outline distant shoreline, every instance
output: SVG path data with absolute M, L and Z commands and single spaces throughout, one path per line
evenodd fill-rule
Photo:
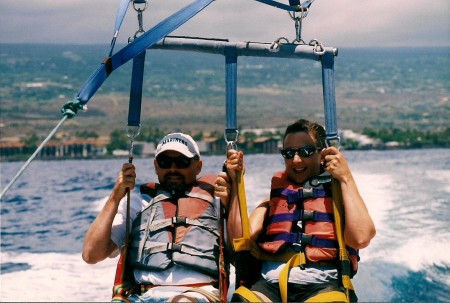
M 78 157 L 62 157 L 36 158 L 32 161 L 52 161 L 89 160 L 97 160 L 120 159 L 124 159 L 128 160 L 128 156 L 122 156 L 106 155 L 104 156 Z M 342 149 L 344 152 L 349 151 L 380 151 L 407 150 L 445 149 L 450 149 L 450 147 L 434 146 L 429 146 L 425 147 L 406 147 L 384 148 L 372 148 L 346 149 Z M 26 162 L 29 158 L 25 158 L 12 157 L 8 158 L 2 157 L 0 159 L 0 163 L 19 162 Z M 133 157 L 136 159 L 152 159 L 154 155 L 144 156 L 140 156 L 138 155 Z M 245 155 L 258 155 L 263 154 L 272 155 L 277 153 L 264 153 L 246 152 Z M 221 154 L 204 154 L 201 156 L 216 156 Z

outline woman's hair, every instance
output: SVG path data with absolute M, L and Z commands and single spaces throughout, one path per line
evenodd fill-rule
M 322 148 L 326 147 L 325 141 L 326 137 L 326 133 L 324 127 L 321 125 L 304 119 L 300 119 L 295 122 L 287 126 L 283 138 L 283 144 L 286 137 L 289 134 L 300 132 L 304 132 L 310 134 L 314 139 L 317 146 Z

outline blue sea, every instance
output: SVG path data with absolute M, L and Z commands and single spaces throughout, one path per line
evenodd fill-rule
M 80 257 L 85 232 L 100 210 L 112 188 L 124 159 L 101 160 L 34 161 L 5 195 L 1 203 L 1 280 L 0 301 L 81 302 L 109 302 L 117 259 L 110 259 L 96 265 L 86 265 Z M 352 169 L 362 195 L 377 227 L 377 234 L 369 247 L 361 251 L 360 270 L 353 280 L 360 302 L 450 302 L 450 149 L 422 149 L 417 150 L 361 151 L 344 151 Z M 268 195 L 271 173 L 284 168 L 280 155 L 246 155 L 247 171 L 245 177 L 246 192 L 250 210 Z M 137 167 L 138 183 L 155 181 L 153 162 L 149 157 L 134 160 Z M 23 162 L 1 163 L 1 188 L 3 189 L 22 166 Z M 221 170 L 222 156 L 205 156 L 203 173 L 217 174 Z

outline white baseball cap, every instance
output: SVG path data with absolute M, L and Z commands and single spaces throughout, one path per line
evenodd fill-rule
M 155 155 L 155 159 L 160 153 L 170 150 L 176 151 L 184 155 L 189 158 L 196 156 L 200 157 L 199 149 L 196 143 L 191 136 L 186 134 L 180 133 L 172 133 L 167 135 L 158 143 Z

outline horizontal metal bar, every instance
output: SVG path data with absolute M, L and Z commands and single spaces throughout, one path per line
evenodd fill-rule
M 315 53 L 315 47 L 310 45 L 286 43 L 279 44 L 279 47 L 275 49 L 271 49 L 272 43 L 248 42 L 229 42 L 228 40 L 218 39 L 208 39 L 184 37 L 166 37 L 152 47 L 152 49 L 161 49 L 207 53 L 225 55 L 225 47 L 235 47 L 238 56 L 268 57 L 289 58 L 305 59 L 319 61 L 322 54 Z M 339 51 L 335 48 L 329 47 L 325 47 L 322 49 L 326 52 L 332 52 L 335 57 Z

